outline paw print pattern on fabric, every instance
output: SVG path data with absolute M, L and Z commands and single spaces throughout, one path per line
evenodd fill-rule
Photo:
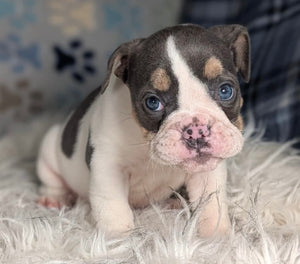
M 105 21 L 105 25 L 108 30 L 115 30 L 121 34 L 122 40 L 134 38 L 141 34 L 141 26 L 143 22 L 141 14 L 141 8 L 136 5 L 134 1 L 122 0 L 110 0 L 103 4 L 102 8 L 104 13 Z
M 35 10 L 36 0 L 15 1 L 11 0 L 0 0 L 0 19 L 7 19 L 12 27 L 19 29 L 23 29 L 26 25 L 34 23 L 36 20 Z
M 15 73 L 20 73 L 24 72 L 26 65 L 30 65 L 37 69 L 41 69 L 41 62 L 39 56 L 39 47 L 36 43 L 32 43 L 28 45 L 23 45 L 23 44 L 19 36 L 11 34 L 4 39 L 0 41 L 0 63 L 4 63 L 12 67 L 12 71 Z
M 49 17 L 49 21 L 51 24 L 61 28 L 62 32 L 68 35 L 74 35 L 79 34 L 82 30 L 93 31 L 96 27 L 94 11 L 95 9 L 94 3 L 92 1 L 70 0 L 53 0 L 49 1 L 46 1 L 51 11 L 51 13 Z
M 16 108 L 20 106 L 22 102 L 22 101 L 21 97 L 17 94 L 9 90 L 10 89 L 3 84 L 0 84 L 0 113 L 3 112 L 5 112 L 13 108 Z
M 93 75 L 96 73 L 96 69 L 93 65 L 93 60 L 95 53 L 91 50 L 84 49 L 82 42 L 79 40 L 72 40 L 69 44 L 68 48 L 65 49 L 57 45 L 54 46 L 54 52 L 56 56 L 56 63 L 55 67 L 58 72 L 70 71 L 74 80 L 81 83 L 85 82 L 86 78 L 86 75 Z
M 25 98 L 23 106 L 25 111 L 29 113 L 30 115 L 33 114 L 37 114 L 42 112 L 44 108 L 43 105 L 43 96 L 42 92 L 39 91 L 31 88 L 30 85 L 29 80 L 25 79 L 22 79 L 17 82 L 16 83 L 17 92 L 21 94 L 21 96 Z
M 3 84 L 0 84 L 0 113 L 4 113 L 8 111 L 13 112 L 14 118 L 20 120 L 24 120 L 28 117 L 41 113 L 44 109 L 43 104 L 43 94 L 39 91 L 31 88 L 30 85 L 29 80 L 25 79 L 21 79 L 15 82 L 14 87 L 9 87 Z

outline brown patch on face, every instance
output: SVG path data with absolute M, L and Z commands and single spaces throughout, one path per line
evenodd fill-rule
M 210 57 L 206 62 L 204 68 L 204 75 L 207 79 L 211 79 L 215 78 L 222 73 L 223 69 L 223 67 L 221 61 L 214 57 Z
M 236 121 L 232 123 L 240 130 L 241 131 L 242 131 L 244 126 L 243 120 L 241 115 L 239 113 L 239 115 Z
M 160 90 L 160 91 L 164 91 L 168 90 L 171 84 L 171 80 L 165 69 L 159 68 L 158 68 L 152 73 L 151 78 L 151 82 L 154 88 Z
M 147 140 L 152 140 L 155 134 L 153 132 L 149 131 L 140 125 L 140 122 L 138 120 L 137 115 L 134 109 L 132 107 L 132 114 L 133 118 L 136 122 L 139 127 L 140 127 L 143 137 Z
M 142 129 L 141 127 L 142 133 L 145 139 L 149 141 L 153 139 L 155 135 L 156 134 L 152 132 L 147 130 L 146 129 L 142 127 Z
M 242 97 L 241 96 L 240 105 L 240 110 L 242 108 L 244 101 Z

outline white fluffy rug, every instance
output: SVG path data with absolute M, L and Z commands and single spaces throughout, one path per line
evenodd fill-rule
M 37 191 L 37 181 L 34 171 L 34 160 L 38 143 L 42 133 L 49 122 L 46 118 L 19 130 L 19 132 L 0 140 L 0 263 L 47 263 L 51 264 L 72 263 L 149 263 L 153 264 L 200 263 L 233 263 L 300 264 L 300 155 L 289 146 L 292 144 L 261 143 L 259 135 L 249 138 L 242 153 L 230 161 L 229 172 L 228 192 L 230 200 L 230 213 L 233 224 L 233 230 L 230 238 L 203 240 L 195 236 L 195 219 L 186 208 L 182 210 L 168 210 L 155 206 L 135 213 L 137 228 L 133 234 L 126 238 L 115 240 L 109 240 L 95 230 L 90 219 L 90 209 L 87 201 L 79 200 L 73 209 L 51 210 L 36 205 Z

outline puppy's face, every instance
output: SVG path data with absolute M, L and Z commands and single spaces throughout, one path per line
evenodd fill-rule
M 137 41 L 127 54 L 120 58 L 120 65 L 115 72 L 130 89 L 134 115 L 143 132 L 145 137 L 149 140 L 151 157 L 162 163 L 181 167 L 190 173 L 215 169 L 219 161 L 237 154 L 243 146 L 242 123 L 240 112 L 242 101 L 237 75 L 239 71 L 243 78 L 249 80 L 249 41 L 247 33 L 241 26 L 237 28 L 243 32 L 234 33 L 235 28 L 224 28 L 220 33 L 220 27 L 207 30 L 201 27 L 192 25 L 184 25 L 165 29 L 145 39 Z M 227 40 L 229 34 L 236 35 Z

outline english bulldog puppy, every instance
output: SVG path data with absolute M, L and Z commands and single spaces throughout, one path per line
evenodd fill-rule
M 121 45 L 110 57 L 107 75 L 101 87 L 93 91 L 68 118 L 65 123 L 54 125 L 45 136 L 41 146 L 37 163 L 37 172 L 42 184 L 42 195 L 37 202 L 49 207 L 59 207 L 69 202 L 70 193 L 88 198 L 97 227 L 112 234 L 119 235 L 134 228 L 133 208 L 143 208 L 151 203 L 168 199 L 174 191 L 185 185 L 192 208 L 196 208 L 198 200 L 204 197 L 210 197 L 199 218 L 199 233 L 205 237 L 226 232 L 231 228 L 226 202 L 226 180 L 227 174 L 226 159 L 235 155 L 241 151 L 243 144 L 243 123 L 240 113 L 242 101 L 237 75 L 247 82 L 250 76 L 250 42 L 246 28 L 239 25 L 226 25 L 216 26 L 206 29 L 198 25 L 186 24 L 163 29 L 146 38 L 136 39 Z

